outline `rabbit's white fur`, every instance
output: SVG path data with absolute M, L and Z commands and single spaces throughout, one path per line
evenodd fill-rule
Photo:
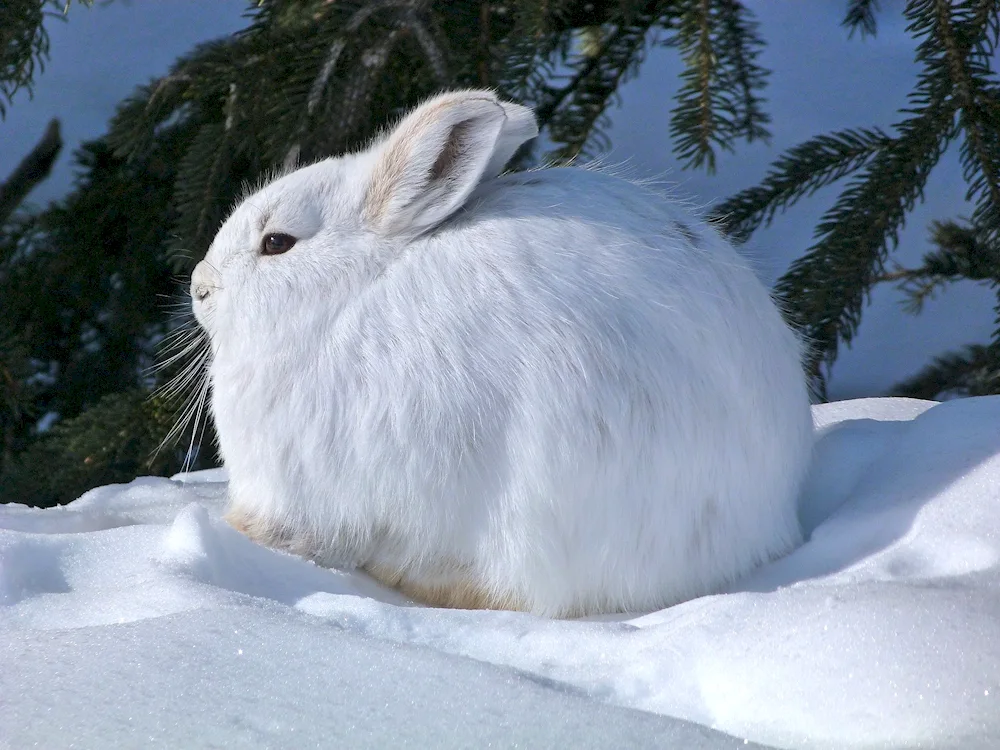
M 641 186 L 599 172 L 569 167 L 495 176 L 518 147 L 537 133 L 533 113 L 482 90 L 446 93 L 423 104 L 366 151 L 320 162 L 279 178 L 242 202 L 225 222 L 192 279 L 195 314 L 212 339 L 212 409 L 230 484 L 229 521 L 259 540 L 334 566 L 359 567 L 420 600 L 447 606 L 512 608 L 550 616 L 652 610 L 712 591 L 801 542 L 795 500 L 811 454 L 811 421 L 798 344 L 761 283 L 717 232 Z M 298 238 L 291 251 L 262 256 L 261 239 L 273 232 Z

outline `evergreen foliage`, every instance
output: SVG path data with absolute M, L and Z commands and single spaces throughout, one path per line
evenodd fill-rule
M 987 282 L 996 289 L 999 269 L 995 262 L 1000 228 L 1000 93 L 992 66 L 1000 33 L 1000 4 L 992 0 L 908 0 L 904 10 L 909 32 L 917 42 L 916 61 L 921 68 L 902 120 L 888 134 L 876 129 L 850 130 L 816 138 L 789 151 L 776 161 L 762 183 L 723 202 L 712 213 L 739 239 L 772 220 L 776 213 L 830 182 L 849 177 L 839 197 L 815 230 L 815 241 L 779 281 L 775 290 L 790 318 L 811 344 L 809 368 L 819 391 L 825 394 L 825 377 L 837 356 L 840 342 L 851 344 L 871 290 L 878 284 L 900 280 L 912 303 L 928 283 L 932 287 L 961 278 Z M 947 147 L 957 143 L 974 210 L 969 225 L 976 242 L 943 242 L 939 224 L 934 231 L 938 249 L 921 268 L 887 274 L 886 267 L 908 213 L 921 198 L 930 173 Z M 957 365 L 965 362 L 963 382 L 976 373 L 987 373 L 985 382 L 997 383 L 1000 359 L 988 359 L 1000 349 L 1000 329 L 991 346 L 941 358 L 919 378 L 924 385 L 958 374 Z M 877 2 L 850 1 L 845 23 L 851 29 L 874 35 Z M 946 387 L 934 393 L 923 389 L 926 395 L 942 395 L 951 389 Z M 956 273 L 942 273 L 944 267 L 956 269 Z
M 162 399 L 142 391 L 129 391 L 105 396 L 90 409 L 78 416 L 55 424 L 43 439 L 34 441 L 10 463 L 3 476 L 3 490 L 10 500 L 22 500 L 41 507 L 70 502 L 94 486 L 131 481 L 138 475 L 159 475 L 171 473 L 179 461 L 175 452 L 157 450 L 163 438 L 176 420 L 175 410 Z
M 185 125 L 176 124 L 149 143 L 147 152 L 128 161 L 115 156 L 102 141 L 85 144 L 76 157 L 81 173 L 69 198 L 35 215 L 21 214 L 0 233 L 0 293 L 4 313 L 0 321 L 0 391 L 4 407 L 0 421 L 3 469 L 11 467 L 14 457 L 39 439 L 36 422 L 47 415 L 72 418 L 107 395 L 135 389 L 148 390 L 155 383 L 148 372 L 156 360 L 158 343 L 177 323 L 167 301 L 178 296 L 178 278 L 170 271 L 167 248 L 177 161 L 189 136 Z M 8 495 L 8 476 L 0 473 L 0 486 Z
M 7 108 L 11 103 L 16 92 L 21 89 L 26 89 L 30 96 L 32 83 L 36 74 L 42 69 L 49 52 L 49 38 L 43 20 L 65 15 L 70 5 L 70 0 L 4 0 L 0 5 L 0 118 L 5 117 Z M 92 0 L 81 0 L 86 4 L 91 4 Z
M 37 213 L 16 213 L 0 228 L 0 497 L 42 505 L 69 500 L 91 485 L 212 464 L 211 450 L 189 451 L 197 425 L 187 425 L 176 446 L 154 451 L 180 417 L 203 411 L 205 392 L 196 387 L 202 363 L 186 361 L 198 347 L 180 309 L 186 308 L 185 280 L 238 195 L 274 171 L 359 147 L 421 98 L 445 87 L 489 86 L 536 109 L 543 131 L 516 159 L 520 165 L 595 155 L 608 147 L 606 115 L 622 83 L 639 71 L 652 44 L 675 47 L 685 65 L 669 126 L 674 152 L 686 166 L 713 170 L 717 151 L 769 136 L 763 94 L 768 72 L 758 62 L 763 43 L 750 11 L 738 0 L 455 0 L 258 0 L 248 5 L 243 32 L 199 46 L 121 104 L 106 136 L 79 150 L 77 186 L 66 200 Z M 760 184 L 717 205 L 713 213 L 738 242 L 803 197 L 842 182 L 840 195 L 817 229 L 815 242 L 779 282 L 777 291 L 791 319 L 814 344 L 810 368 L 820 388 L 841 344 L 855 336 L 867 296 L 877 283 L 901 284 L 914 310 L 940 286 L 964 278 L 997 286 L 1000 140 L 996 80 L 991 68 L 1000 22 L 996 0 L 908 0 L 905 11 L 922 71 L 900 122 L 889 130 L 858 128 L 816 137 L 780 156 Z M 934 248 L 914 270 L 891 265 L 899 231 L 944 149 L 958 145 L 975 212 L 967 221 L 942 222 L 933 228 Z M 0 4 L 0 110 L 18 88 L 27 87 L 48 49 L 41 17 L 66 3 L 16 0 Z M 1000 386 L 1000 336 L 992 343 L 945 356 L 900 388 L 925 396 L 995 392 Z M 849 0 L 844 22 L 850 33 L 876 34 L 878 0 Z M 177 375 L 192 397 L 178 399 L 177 386 L 147 395 Z M 157 355 L 164 339 L 176 340 L 175 356 Z
M 49 124 L 42 138 L 21 162 L 7 180 L 0 184 L 0 227 L 5 225 L 30 192 L 48 176 L 55 161 L 62 148 L 62 143 L 59 120 L 52 119 Z

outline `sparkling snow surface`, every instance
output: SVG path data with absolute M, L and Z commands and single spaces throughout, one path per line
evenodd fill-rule
M 65 508 L 43 510 L 0 505 L 0 747 L 619 747 L 738 748 L 760 743 L 784 748 L 903 747 L 1000 748 L 1000 397 L 934 403 L 899 399 L 873 399 L 829 404 L 813 409 L 820 434 L 815 467 L 800 510 L 810 541 L 722 593 L 651 614 L 589 621 L 549 621 L 513 613 L 438 610 L 415 606 L 361 576 L 322 569 L 298 558 L 259 547 L 220 522 L 225 486 L 221 470 L 98 488 Z

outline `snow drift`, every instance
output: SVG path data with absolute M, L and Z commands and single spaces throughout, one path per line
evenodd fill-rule
M 67 507 L 44 510 L 0 505 L 0 696 L 0 745 L 57 747 L 218 746 L 301 747 L 469 746 L 726 748 L 735 747 L 1000 747 L 1000 396 L 938 403 L 876 398 L 814 407 L 820 442 L 799 514 L 810 538 L 802 547 L 722 592 L 654 613 L 580 621 L 553 621 L 507 612 L 439 610 L 416 606 L 360 575 L 323 569 L 292 556 L 259 547 L 220 522 L 226 475 L 218 470 L 94 489 Z

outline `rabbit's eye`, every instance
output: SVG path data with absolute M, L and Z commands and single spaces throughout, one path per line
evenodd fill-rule
M 265 236 L 262 243 L 261 250 L 261 255 L 275 255 L 284 253 L 291 249 L 296 242 L 296 238 L 290 235 L 281 233 L 273 233 Z

